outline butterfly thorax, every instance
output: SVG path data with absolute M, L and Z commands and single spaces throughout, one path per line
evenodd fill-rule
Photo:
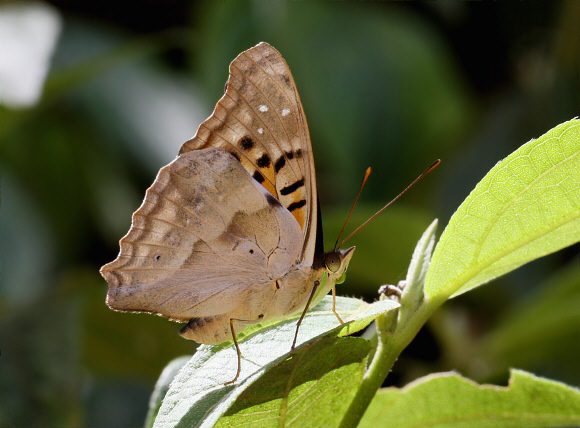
M 242 316 L 250 323 L 253 319 L 257 322 L 280 319 L 301 313 L 305 308 L 314 287 L 316 287 L 315 294 L 309 306 L 314 307 L 337 283 L 341 283 L 344 279 L 344 275 L 354 251 L 355 246 L 345 250 L 334 250 L 325 254 L 321 257 L 316 257 L 312 267 L 297 262 L 283 275 L 278 278 L 273 278 L 270 284 L 268 293 L 263 293 L 259 296 L 252 296 L 245 307 L 251 310 Z

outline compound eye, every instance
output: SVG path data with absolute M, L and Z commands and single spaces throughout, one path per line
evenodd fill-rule
M 332 273 L 336 273 L 340 268 L 341 264 L 341 261 L 339 255 L 335 253 L 328 253 L 325 257 L 325 265 L 328 270 Z

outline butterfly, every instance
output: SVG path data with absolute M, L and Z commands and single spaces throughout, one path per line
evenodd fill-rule
M 176 159 L 160 170 L 152 186 L 147 190 L 143 203 L 133 215 L 131 229 L 120 241 L 120 253 L 114 261 L 103 266 L 100 271 L 109 285 L 106 303 L 112 310 L 155 313 L 175 321 L 186 322 L 180 333 L 184 338 L 205 344 L 218 344 L 233 339 L 238 355 L 238 370 L 234 382 L 240 374 L 241 355 L 235 335 L 250 325 L 300 315 L 296 333 L 307 309 L 315 305 L 331 290 L 335 297 L 335 284 L 342 282 L 355 247 L 324 252 L 313 155 L 308 126 L 292 74 L 281 54 L 269 44 L 263 42 L 238 55 L 230 65 L 225 92 L 210 117 L 201 124 L 194 138 L 184 143 Z M 333 303 L 333 311 L 341 322 Z

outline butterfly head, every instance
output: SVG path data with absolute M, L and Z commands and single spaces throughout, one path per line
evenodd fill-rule
M 329 276 L 329 278 L 333 283 L 338 284 L 342 283 L 345 278 L 345 273 L 356 247 L 352 247 L 345 250 L 340 249 L 336 249 L 325 254 L 324 259 L 324 264 Z

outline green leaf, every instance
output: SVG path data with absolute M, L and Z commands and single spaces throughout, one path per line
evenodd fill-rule
M 372 346 L 369 341 L 359 338 L 350 338 L 325 337 L 301 348 L 293 356 L 269 370 L 239 396 L 235 403 L 218 422 L 217 426 L 247 426 L 274 427 L 290 425 L 299 426 L 323 426 L 327 427 L 338 426 L 351 401 L 354 397 L 364 375 L 367 357 Z
M 395 388 L 388 388 L 380 390 L 365 413 L 359 427 L 395 427 L 399 428 L 424 426 L 435 427 L 468 427 L 472 428 L 497 427 L 579 426 L 580 422 L 580 391 L 562 383 L 538 377 L 520 370 L 512 370 L 508 387 L 480 385 L 455 373 L 442 373 L 424 377 L 401 389 Z
M 199 347 L 196 353 L 175 378 L 171 385 L 155 421 L 155 427 L 195 426 L 212 426 L 217 420 L 235 401 L 240 394 L 262 376 L 269 368 L 298 355 L 299 349 L 289 352 L 296 328 L 296 317 L 264 326 L 259 326 L 238 335 L 242 357 L 241 372 L 240 379 L 234 385 L 224 386 L 225 382 L 231 380 L 235 375 L 237 364 L 236 352 L 230 342 L 215 346 L 204 345 Z M 337 311 L 346 322 L 341 326 L 332 312 L 332 298 L 328 296 L 305 316 L 300 328 L 297 344 L 309 343 L 324 335 L 342 336 L 353 333 L 367 326 L 379 315 L 398 307 L 398 303 L 386 300 L 368 304 L 358 299 L 337 297 L 336 306 Z
M 476 187 L 453 215 L 436 248 L 426 282 L 426 295 L 430 298 L 446 298 L 451 295 L 456 296 L 508 272 L 528 262 L 580 241 L 580 120 L 571 120 L 556 127 L 537 139 L 527 143 L 496 165 Z
M 183 356 L 174 359 L 166 366 L 156 382 L 155 387 L 149 401 L 149 409 L 146 418 L 145 427 L 148 428 L 152 427 L 159 409 L 171 383 L 181 368 L 190 360 L 191 356 Z

